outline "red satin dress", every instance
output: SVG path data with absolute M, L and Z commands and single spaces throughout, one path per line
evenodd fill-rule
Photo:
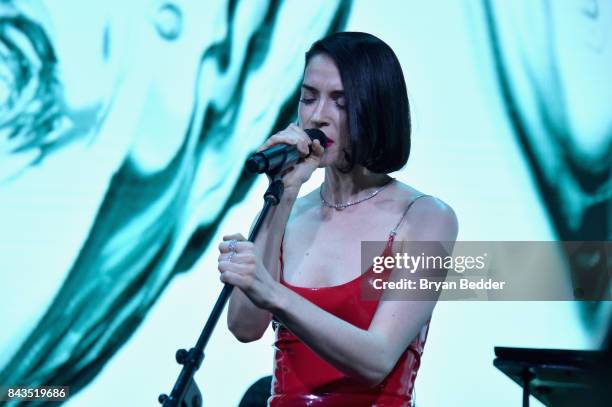
M 377 387 L 370 387 L 356 379 L 346 375 L 322 359 L 280 323 L 273 321 L 276 335 L 272 394 L 268 401 L 271 407 L 302 407 L 306 406 L 345 407 L 407 407 L 411 405 L 413 388 L 427 335 L 429 322 L 424 326 L 402 355 L 389 375 Z M 283 280 L 282 244 L 281 247 L 281 283 L 287 287 L 326 311 L 362 329 L 368 328 L 375 313 L 380 299 L 364 301 L 362 295 L 362 285 L 377 276 L 370 267 L 367 272 L 353 280 L 341 285 L 318 288 L 309 288 L 293 286 Z M 395 232 L 399 222 L 390 235 L 382 255 L 391 255 Z

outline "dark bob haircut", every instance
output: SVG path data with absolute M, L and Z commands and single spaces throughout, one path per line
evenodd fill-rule
M 311 58 L 319 54 L 326 54 L 335 62 L 340 74 L 345 93 L 350 151 L 347 158 L 350 171 L 356 163 L 376 173 L 389 173 L 401 169 L 407 162 L 409 156 L 411 143 L 410 139 L 411 127 L 410 110 L 404 78 L 399 62 L 394 52 L 385 42 L 370 34 L 358 32 L 338 32 L 315 42 L 306 54 L 306 67 Z

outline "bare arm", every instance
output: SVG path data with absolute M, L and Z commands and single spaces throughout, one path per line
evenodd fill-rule
M 319 163 L 323 152 L 323 148 L 318 141 L 312 142 L 303 130 L 292 123 L 284 130 L 271 137 L 258 150 L 260 151 L 273 145 L 281 143 L 295 145 L 304 158 L 283 176 L 284 192 L 280 203 L 271 209 L 259 232 L 255 242 L 246 246 L 256 252 L 268 282 L 278 284 L 279 278 L 279 261 L 281 240 L 290 214 L 301 186 L 310 176 Z M 264 333 L 270 323 L 271 317 L 271 312 L 260 304 L 256 304 L 241 290 L 233 290 L 230 300 L 228 312 L 228 325 L 230 330 L 239 341 L 248 342 L 259 339 Z M 224 236 L 224 241 L 218 246 L 221 253 L 219 257 L 220 265 L 219 270 L 223 271 L 220 263 L 227 259 L 228 239 L 245 240 L 241 235 Z M 242 261 L 249 261 L 241 251 L 246 247 L 241 243 L 232 259 L 236 264 Z M 270 287 L 262 287 L 259 293 L 262 301 L 268 301 L 271 294 Z M 225 279 L 222 273 L 221 281 L 232 283 Z
M 256 304 L 272 313 L 290 330 L 319 355 L 338 369 L 371 385 L 377 384 L 387 376 L 399 358 L 430 317 L 435 305 L 435 301 L 384 301 L 379 304 L 370 327 L 365 331 L 323 310 L 277 282 L 263 278 L 260 269 L 258 272 L 257 260 L 252 260 L 252 266 L 239 269 L 237 265 L 231 265 L 226 270 L 227 280 L 241 288 Z M 419 202 L 410 210 L 406 224 L 410 224 L 410 228 L 399 233 L 402 240 L 417 240 L 454 242 L 457 234 L 457 220 L 451 209 L 439 201 L 427 199 L 428 203 Z M 268 294 L 265 298 L 259 293 L 263 286 Z
M 281 241 L 288 218 L 297 196 L 297 192 L 294 188 L 285 191 L 279 204 L 271 209 L 258 234 L 254 246 L 261 255 L 263 265 L 274 281 L 278 282 L 280 273 L 279 262 Z M 242 342 L 249 342 L 261 338 L 270 323 L 272 315 L 268 310 L 257 307 L 241 290 L 237 289 L 232 291 L 229 303 L 228 314 L 228 327 L 235 337 Z M 225 240 L 241 238 L 239 236 L 227 236 Z

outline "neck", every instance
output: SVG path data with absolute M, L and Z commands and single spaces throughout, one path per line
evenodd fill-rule
M 392 179 L 388 175 L 382 174 L 374 173 L 361 166 L 356 166 L 350 173 L 343 173 L 332 167 L 326 167 L 325 170 L 324 188 L 323 193 L 326 200 L 331 203 L 344 203 L 362 198 L 374 190 L 386 185 Z

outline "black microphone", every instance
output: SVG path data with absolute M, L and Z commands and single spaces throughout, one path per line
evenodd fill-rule
M 246 167 L 249 172 L 254 173 L 265 173 L 273 175 L 281 172 L 297 163 L 300 158 L 300 153 L 298 149 L 295 145 L 282 144 L 278 144 L 260 152 L 252 154 L 246 161 Z M 320 129 L 304 129 L 304 131 L 313 141 L 318 139 L 322 146 L 326 146 L 328 139 Z

